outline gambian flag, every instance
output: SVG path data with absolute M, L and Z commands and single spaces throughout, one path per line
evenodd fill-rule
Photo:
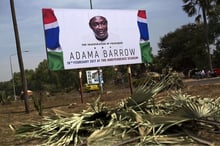
M 45 39 L 47 51 L 48 61 L 48 65 L 50 70 L 60 70 L 64 69 L 63 58 L 63 54 L 59 41 L 59 27 L 58 22 L 53 10 L 51 9 L 42 9 L 43 17 L 44 30 L 45 34 Z
M 152 51 L 150 46 L 149 39 L 149 34 L 148 29 L 147 18 L 146 11 L 144 10 L 139 10 L 137 16 L 137 22 L 140 34 L 140 45 L 142 57 L 142 62 L 145 63 L 152 63 L 152 56 L 151 51 Z

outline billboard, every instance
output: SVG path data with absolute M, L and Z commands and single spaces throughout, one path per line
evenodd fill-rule
M 99 10 L 79 9 L 59 9 L 46 8 L 42 9 L 45 38 L 49 69 L 54 70 L 73 69 L 119 65 L 145 63 L 144 56 L 149 56 L 150 45 L 148 41 L 149 40 L 148 29 L 146 21 L 146 14 L 145 10 L 105 10 L 97 9 Z M 148 51 L 142 49 L 147 47 Z

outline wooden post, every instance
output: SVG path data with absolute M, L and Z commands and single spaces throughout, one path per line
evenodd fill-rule
M 133 90 L 132 77 L 130 65 L 127 66 L 127 67 L 129 79 L 129 83 L 131 95 L 133 94 Z
M 14 5 L 14 1 L 12 0 L 10 0 L 11 11 L 12 15 L 13 24 L 14 28 L 15 38 L 17 50 L 18 59 L 20 70 L 22 81 L 22 89 L 24 93 L 24 94 L 20 96 L 23 96 L 25 108 L 26 113 L 27 113 L 31 112 L 29 110 L 29 106 L 27 100 L 27 83 L 25 74 L 23 61 L 22 56 L 20 42 L 18 29 L 17 24 L 15 9 Z
M 79 72 L 79 76 L 80 88 L 81 102 L 82 103 L 84 103 L 83 96 L 83 91 L 82 78 L 82 70 L 80 68 Z

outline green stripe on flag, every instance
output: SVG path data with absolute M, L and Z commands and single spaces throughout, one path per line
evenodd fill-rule
M 141 52 L 142 56 L 142 62 L 145 63 L 152 63 L 152 53 L 151 52 L 152 50 L 150 46 L 150 42 L 142 42 L 144 43 L 140 43 Z
M 50 70 L 62 70 L 64 69 L 63 56 L 63 52 L 55 52 L 49 51 L 47 52 L 48 58 L 48 65 Z

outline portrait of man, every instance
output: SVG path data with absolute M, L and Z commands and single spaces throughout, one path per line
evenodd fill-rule
M 110 32 L 109 28 L 109 24 L 107 18 L 103 16 L 99 15 L 94 15 L 96 16 L 92 16 L 89 20 L 89 27 L 92 33 L 93 34 L 87 35 L 83 38 L 89 43 L 98 43 L 103 42 L 101 43 L 121 42 L 120 36 L 114 33 Z
M 95 16 L 91 18 L 89 22 L 89 25 L 92 30 L 93 31 L 95 36 L 97 40 L 101 41 L 105 41 L 108 37 L 108 22 L 106 18 L 102 16 Z

